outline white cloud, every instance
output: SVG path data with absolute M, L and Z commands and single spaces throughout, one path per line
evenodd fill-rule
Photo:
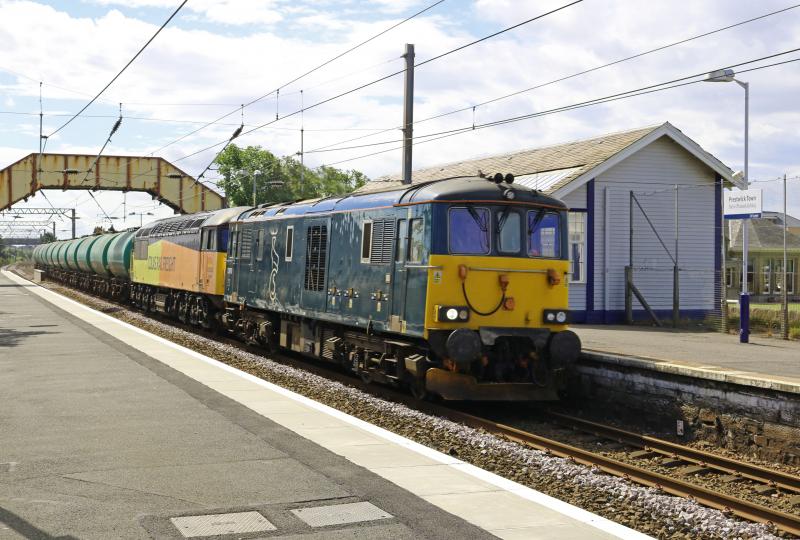
M 186 4 L 184 9 L 203 17 L 206 21 L 230 25 L 263 24 L 273 24 L 283 19 L 277 7 L 277 2 L 273 0 L 192 0 Z M 175 8 L 180 3 L 175 0 L 89 0 L 94 3 L 107 6 L 122 6 L 132 8 Z
M 424 4 L 403 2 L 403 10 L 387 14 L 388 2 L 372 2 L 373 13 L 367 22 L 360 19 L 369 6 L 352 2 L 264 2 L 192 0 L 193 18 L 221 25 L 171 24 L 107 93 L 108 107 L 94 106 L 88 113 L 115 114 L 115 102 L 123 101 L 125 116 L 202 120 L 213 119 L 266 92 L 387 27 Z M 775 2 L 731 4 L 725 0 L 709 0 L 677 5 L 668 0 L 640 4 L 611 0 L 600 3 L 588 1 L 417 69 L 415 119 L 433 116 L 568 75 L 615 59 L 782 7 Z M 735 169 L 742 166 L 742 93 L 736 85 L 697 85 L 488 129 L 414 146 L 415 165 L 424 166 L 473 156 L 547 144 L 669 121 Z M 5 53 L 0 65 L 90 95 L 102 87 L 157 27 L 126 11 L 99 9 L 93 18 L 81 17 L 32 1 L 0 1 L 0 37 Z M 566 105 L 792 48 L 800 27 L 800 9 L 478 108 L 475 115 L 478 123 Z M 299 108 L 301 88 L 306 106 L 403 67 L 399 59 L 405 43 L 415 43 L 419 61 L 557 6 L 558 2 L 479 0 L 473 3 L 445 4 L 281 91 L 279 111 L 281 117 Z M 796 144 L 798 68 L 789 66 L 742 75 L 751 82 L 751 158 L 753 177 L 800 172 Z M 390 128 L 401 123 L 402 75 L 305 112 L 305 150 L 365 134 L 359 131 L 317 131 L 368 127 Z M 146 154 L 194 129 L 195 125 L 145 123 L 127 119 L 106 153 Z M 0 120 L 0 167 L 29 153 L 37 144 L 38 124 L 33 116 Z M 49 142 L 48 151 L 98 150 L 114 119 L 80 119 Z M 298 115 L 239 139 L 240 144 L 258 144 L 284 156 L 298 151 L 300 140 Z M 217 124 L 158 153 L 172 161 L 229 137 L 235 126 Z M 3 94 L 25 112 L 38 110 L 38 84 L 0 72 Z M 399 150 L 340 165 L 360 169 L 374 177 L 400 169 Z M 467 111 L 416 125 L 418 135 L 472 125 L 472 111 Z M 45 85 L 45 108 L 74 111 L 84 103 L 82 96 Z M 245 110 L 244 123 L 255 126 L 275 119 L 276 101 L 270 97 Z M 317 165 L 392 147 L 398 144 L 307 155 L 306 164 Z M 195 175 L 215 156 L 213 150 L 177 162 L 183 168 Z M 229 34 L 224 25 L 260 21 L 263 26 L 244 36 Z M 124 6 L 174 8 L 175 0 L 126 0 Z M 400 139 L 397 130 L 348 145 Z M 45 118 L 47 133 L 65 118 Z M 122 6 L 122 0 L 92 0 L 107 6 Z M 167 105 L 224 103 L 219 107 Z M 238 124 L 238 111 L 223 122 Z M 280 16 L 281 26 L 267 23 Z

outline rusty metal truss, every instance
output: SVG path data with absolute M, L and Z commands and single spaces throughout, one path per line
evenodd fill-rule
M 96 156 L 46 153 L 42 154 L 33 153 L 0 171 L 0 212 L 21 200 L 26 200 L 39 189 L 54 189 L 71 190 L 80 189 L 147 192 L 154 198 L 181 213 L 193 213 L 205 210 L 214 210 L 226 207 L 226 201 L 223 196 L 210 189 L 162 158 L 127 156 L 101 156 L 92 168 Z

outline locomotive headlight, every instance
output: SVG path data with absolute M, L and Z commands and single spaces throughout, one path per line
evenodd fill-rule
M 469 309 L 465 306 L 437 306 L 437 321 L 442 322 L 467 322 L 469 319 Z
M 544 310 L 543 317 L 545 322 L 551 324 L 566 324 L 569 320 L 569 312 L 566 310 Z

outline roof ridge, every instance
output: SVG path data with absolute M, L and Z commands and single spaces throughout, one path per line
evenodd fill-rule
M 411 174 L 434 169 L 443 169 L 466 163 L 495 158 L 501 156 L 511 159 L 516 156 L 536 151 L 541 151 L 585 143 L 590 141 L 608 138 L 642 131 L 642 137 L 658 128 L 668 124 L 668 121 L 660 124 L 655 124 L 636 128 L 611 132 L 600 135 L 573 140 L 564 142 L 541 146 L 524 148 L 504 154 L 498 154 L 486 153 L 449 162 L 436 164 L 411 171 Z M 380 176 L 371 182 L 392 182 L 397 173 L 393 173 Z M 568 167 L 584 166 L 588 163 L 576 163 Z M 636 141 L 631 141 L 631 145 Z

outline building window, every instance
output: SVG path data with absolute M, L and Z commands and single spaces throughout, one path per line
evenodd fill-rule
M 768 260 L 765 265 L 764 263 L 761 268 L 762 279 L 761 280 L 761 293 L 765 294 L 769 294 L 771 291 L 771 270 L 770 265 Z
M 750 293 L 754 291 L 754 266 L 753 262 L 749 262 L 748 265 L 747 276 L 747 280 L 748 284 L 747 289 Z
M 587 216 L 586 212 L 569 212 L 568 216 L 569 234 L 569 256 L 571 268 L 571 274 L 570 281 L 574 283 L 586 283 L 586 263 L 585 259 L 586 247 L 586 226 Z
M 772 279 L 774 283 L 773 292 L 777 294 L 783 294 L 783 258 L 779 259 L 772 259 L 771 266 L 773 274 Z M 786 290 L 787 294 L 794 294 L 795 289 L 794 285 L 795 277 L 795 259 L 787 259 L 786 284 Z
M 736 268 L 728 267 L 726 270 L 726 288 L 734 288 L 736 284 L 736 276 L 737 270 Z

